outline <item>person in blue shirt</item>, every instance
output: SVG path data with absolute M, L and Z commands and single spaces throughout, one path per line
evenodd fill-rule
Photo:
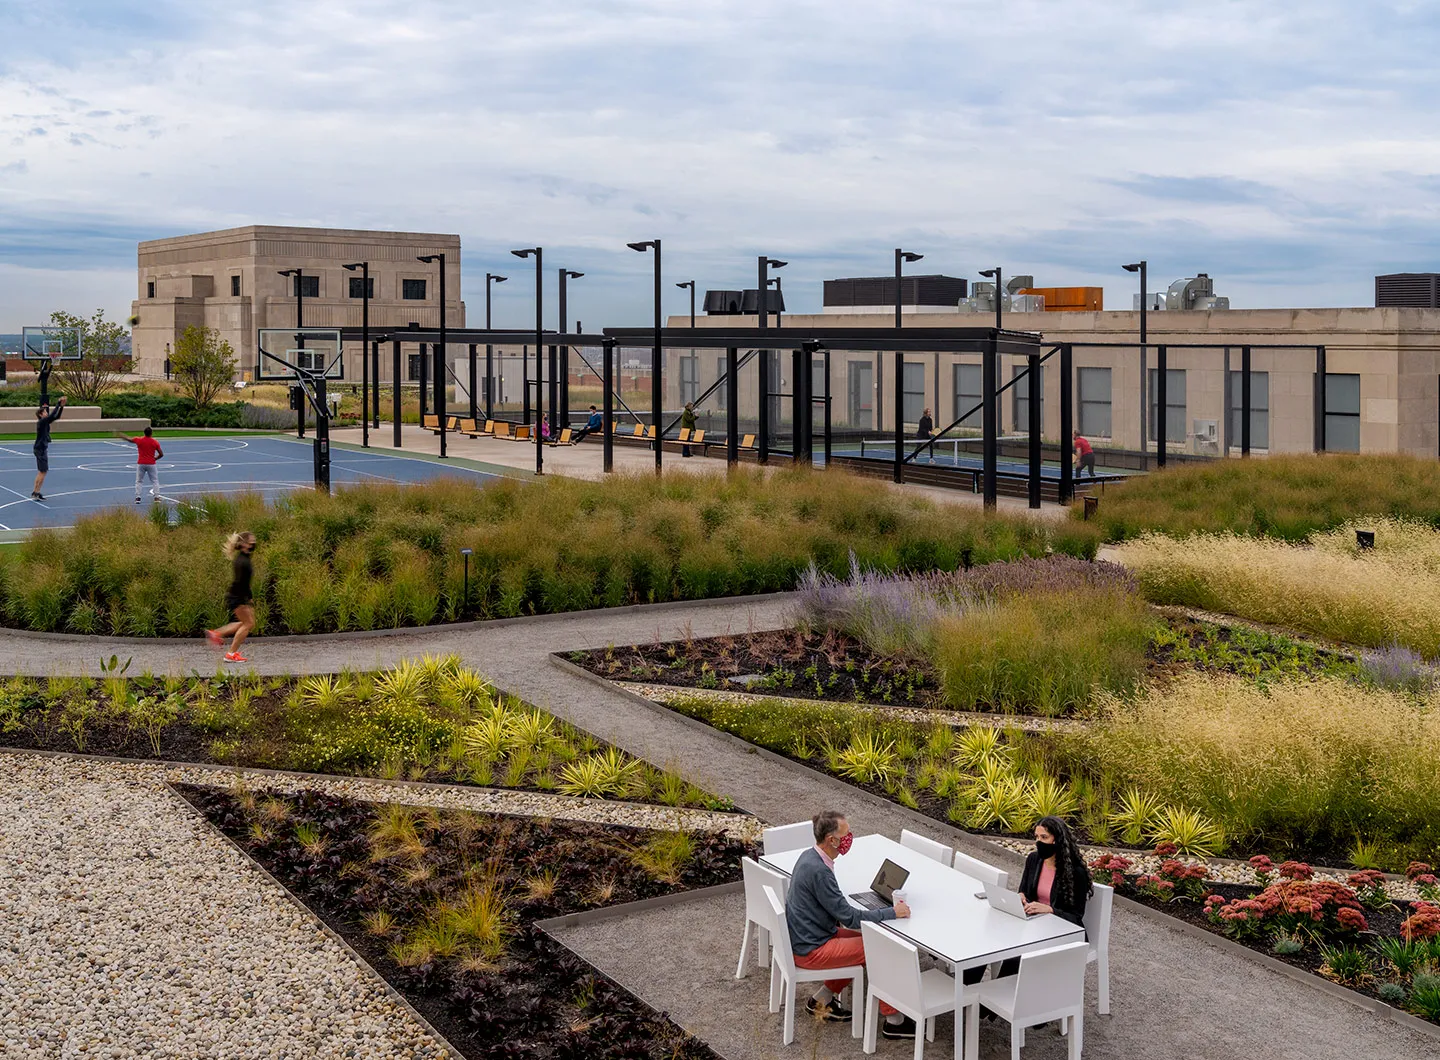
M 601 430 L 603 423 L 603 416 L 592 403 L 589 407 L 589 414 L 586 424 L 574 435 L 574 441 L 577 443 L 584 439 L 589 432 Z

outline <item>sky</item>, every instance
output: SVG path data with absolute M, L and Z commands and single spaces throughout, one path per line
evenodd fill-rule
M 494 297 L 497 326 L 533 323 L 532 281 L 510 248 L 544 245 L 546 264 L 586 273 L 568 287 L 572 314 L 589 328 L 649 322 L 651 260 L 624 243 L 663 238 L 667 314 L 687 311 L 688 295 L 672 283 L 695 278 L 701 290 L 753 286 L 757 253 L 781 258 L 788 311 L 819 311 L 823 278 L 888 273 L 896 245 L 926 255 L 913 270 L 968 277 L 995 264 L 1044 286 L 1103 285 L 1108 308 L 1130 308 L 1134 280 L 1118 266 L 1145 257 L 1153 289 L 1203 270 L 1236 308 L 1372 305 L 1375 273 L 1440 270 L 1439 5 L 1432 2 L 1244 0 L 1165 5 L 1127 0 L 881 1 L 590 0 L 210 3 L 205 0 L 0 0 L 0 332 L 44 321 L 52 309 L 128 316 L 139 240 L 252 223 L 459 233 L 463 241 L 464 297 L 476 322 L 487 270 L 513 277 Z M 555 307 L 553 268 L 547 268 L 547 316 Z

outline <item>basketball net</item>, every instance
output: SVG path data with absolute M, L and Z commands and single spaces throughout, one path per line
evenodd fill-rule
M 47 354 L 50 366 L 52 369 L 58 366 L 62 359 L 63 355 L 63 351 L 52 351 Z

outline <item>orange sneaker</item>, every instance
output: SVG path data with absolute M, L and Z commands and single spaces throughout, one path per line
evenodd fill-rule
M 208 642 L 214 647 L 218 648 L 223 645 L 223 638 L 214 630 L 206 630 L 205 635 Z
M 236 651 L 226 652 L 223 659 L 227 662 L 238 663 L 248 662 L 248 659 Z

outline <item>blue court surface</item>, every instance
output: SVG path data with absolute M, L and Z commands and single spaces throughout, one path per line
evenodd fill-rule
M 118 438 L 57 440 L 49 448 L 49 472 L 42 488 L 44 501 L 30 499 L 36 467 L 30 446 L 23 441 L 0 444 L 0 531 L 22 531 L 38 527 L 68 527 L 85 514 L 119 506 L 143 509 L 152 503 L 147 482 L 141 506 L 134 505 L 136 447 Z M 266 434 L 262 436 L 192 436 L 159 439 L 165 455 L 157 464 L 162 501 L 173 508 L 202 494 L 253 492 L 272 500 L 295 489 L 314 488 L 312 440 Z M 393 451 L 361 450 L 331 446 L 331 487 L 364 482 L 415 483 L 444 477 L 482 483 L 498 477 L 457 463 L 394 455 Z
M 979 471 L 984 467 L 980 456 L 962 455 L 957 456 L 937 450 L 932 462 L 922 455 L 910 461 L 907 466 L 922 467 L 926 466 L 945 467 Z M 1000 458 L 997 463 L 997 471 L 1006 475 L 1028 477 L 1029 472 L 1028 462 Z M 888 454 L 880 451 L 875 445 L 866 445 L 862 458 L 882 462 L 893 462 L 893 448 Z M 1059 481 L 1061 468 L 1057 463 L 1041 463 L 1041 480 Z M 855 458 L 862 457 L 861 448 L 854 446 L 836 446 L 831 449 L 834 455 Z M 1117 480 L 1135 476 L 1133 472 L 1121 474 L 1101 470 L 1096 477 L 1098 481 Z M 1087 468 L 1083 479 L 1090 482 L 1091 476 Z

